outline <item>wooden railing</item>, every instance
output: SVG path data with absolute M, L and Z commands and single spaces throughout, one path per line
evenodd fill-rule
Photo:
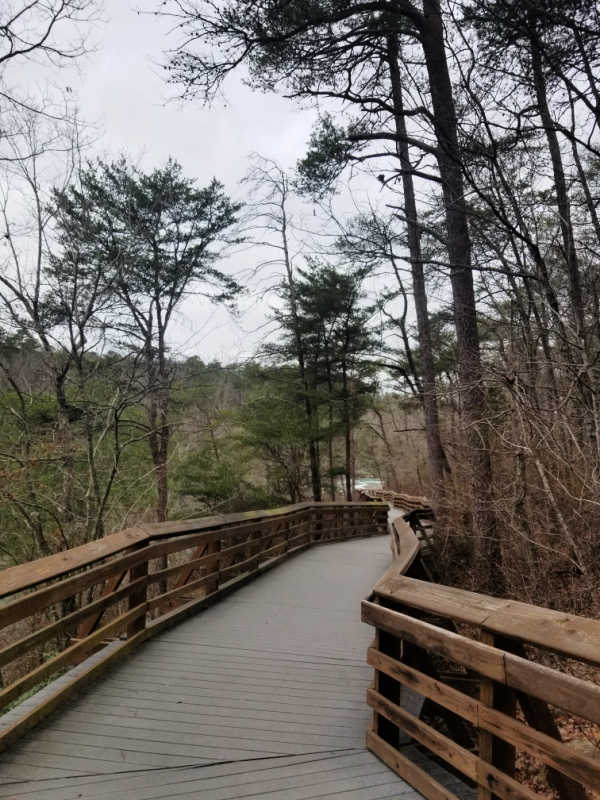
M 477 787 L 477 799 L 529 800 L 550 796 L 533 790 L 515 772 L 515 755 L 525 753 L 546 769 L 548 784 L 562 800 L 582 800 L 600 790 L 600 726 L 600 686 L 575 674 L 585 664 L 588 673 L 600 665 L 600 621 L 431 583 L 422 579 L 419 553 L 420 543 L 401 520 L 396 526 L 393 564 L 362 604 L 362 620 L 375 628 L 376 635 L 366 658 L 376 673 L 366 700 L 375 713 L 367 735 L 367 747 L 430 800 L 461 800 L 414 763 L 403 749 L 402 741 L 413 740 Z M 583 735 L 577 746 L 562 741 L 553 709 L 559 709 L 570 718 L 571 729 L 579 725 Z
M 426 510 L 431 511 L 430 501 L 425 496 L 415 496 L 403 493 L 380 489 L 360 489 L 357 494 L 366 499 L 377 500 L 386 502 L 391 506 L 406 512 Z
M 74 692 L 90 682 L 116 660 L 162 629 L 206 606 L 294 554 L 314 544 L 387 533 L 387 506 L 379 503 L 307 503 L 278 509 L 130 528 L 70 550 L 0 572 L 0 668 L 3 681 L 0 690 L 0 712 L 23 700 L 24 713 L 9 711 L 0 727 L 0 751 L 9 745 Z M 53 690 L 43 692 L 43 700 L 32 702 L 26 695 L 60 675 Z

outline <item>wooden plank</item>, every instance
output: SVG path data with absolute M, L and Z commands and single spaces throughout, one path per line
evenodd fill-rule
M 178 608 L 171 614 L 167 614 L 157 620 L 157 624 L 150 624 L 150 629 L 136 635 L 134 644 L 138 644 L 151 636 L 185 618 L 194 614 L 202 608 L 223 597 L 230 592 L 243 585 L 248 581 L 247 576 L 242 576 L 223 587 L 211 597 L 192 601 Z M 257 574 L 262 574 L 285 560 L 293 554 L 301 552 L 307 548 L 306 541 L 301 545 L 280 557 L 274 559 L 269 563 L 260 567 Z M 156 553 L 153 544 L 145 548 L 141 557 L 144 561 Z M 36 709 L 33 718 L 42 719 L 43 711 Z M 301 700 L 295 707 L 300 708 L 306 707 L 306 703 Z M 96 632 L 102 637 L 106 636 L 106 629 Z M 98 572 L 93 577 L 92 582 L 98 582 Z M 140 562 L 140 555 L 127 554 L 136 558 Z M 111 564 L 110 568 L 114 571 L 118 564 Z M 102 565 L 100 569 L 104 570 L 109 565 Z M 307 538 L 303 533 L 299 538 Z M 76 690 L 77 683 L 72 691 Z M 131 650 L 128 648 L 124 653 Z
M 361 605 L 363 621 L 377 628 L 407 639 L 417 645 L 477 671 L 485 676 L 505 683 L 504 653 L 494 648 L 398 612 L 365 600 Z
M 104 596 L 74 612 L 63 617 L 55 622 L 43 627 L 3 648 L 0 652 L 0 666 L 7 664 L 15 658 L 22 655 L 33 647 L 46 641 L 57 634 L 66 630 L 72 625 L 94 613 L 103 612 L 106 608 L 123 599 L 131 593 L 141 589 L 145 583 L 145 579 L 141 578 L 121 588 L 109 595 Z
M 153 598 L 148 601 L 148 610 L 152 611 L 166 607 L 170 607 L 170 601 L 183 596 L 191 592 L 209 585 L 214 582 L 215 576 L 219 574 L 217 571 L 189 582 L 182 586 L 177 587 Z
M 367 663 L 377 670 L 381 671 L 410 688 L 462 717 L 472 723 L 477 725 L 478 715 L 478 703 L 473 698 L 458 691 L 400 661 L 393 659 L 370 646 L 367 653 Z
M 244 531 L 244 526 L 278 517 L 300 518 L 314 507 L 315 503 L 304 503 L 280 508 L 211 517 L 179 522 L 170 522 L 149 524 L 126 529 L 74 548 L 24 564 L 2 570 L 2 584 L 0 588 L 0 598 L 38 585 L 46 581 L 58 578 L 74 570 L 88 566 L 137 544 L 152 540 L 156 541 L 198 532 L 217 531 L 227 528 L 233 530 Z M 325 503 L 317 505 L 324 510 L 328 509 L 338 511 L 349 505 L 342 503 Z M 354 507 L 370 507 L 369 503 L 354 503 Z
M 146 611 L 142 614 L 132 617 L 127 627 L 127 638 L 133 638 L 146 627 L 146 615 L 148 610 L 147 597 L 149 561 L 145 560 L 130 569 L 130 578 L 132 582 L 140 581 L 137 589 L 129 595 L 128 604 L 129 611 L 143 606 Z
M 389 702 L 372 690 L 367 691 L 368 704 L 403 729 L 417 741 L 481 786 L 504 800 L 539 800 L 539 795 L 501 772 L 497 769 L 458 745 L 417 718 L 412 716 L 396 705 Z
M 174 576 L 180 576 L 174 588 L 179 588 L 186 583 L 180 579 L 185 575 L 187 580 L 193 572 L 201 568 L 205 568 L 217 565 L 219 560 L 218 555 L 204 555 L 179 565 L 175 565 L 152 573 L 148 576 L 148 584 L 153 585 Z M 198 552 L 209 546 L 205 544 L 198 548 Z
M 480 674 L 594 722 L 600 724 L 600 686 L 568 675 L 496 648 L 480 643 L 401 613 L 387 609 L 369 601 L 362 601 L 362 617 L 363 621 L 407 639 L 415 644 L 476 671 Z
M 493 611 L 502 607 L 507 601 L 480 594 L 395 574 L 391 571 L 376 584 L 373 591 L 378 596 L 393 600 L 407 606 L 461 622 L 482 625 Z
M 493 734 L 512 743 L 518 748 L 526 751 L 542 762 L 557 769 L 577 782 L 584 784 L 588 788 L 596 791 L 600 790 L 600 761 L 577 751 L 568 745 L 493 709 L 479 707 L 479 723 L 481 727 Z
M 29 689 L 40 683 L 55 672 L 62 666 L 69 664 L 74 657 L 91 650 L 109 636 L 123 628 L 146 613 L 146 604 L 144 603 L 105 625 L 83 640 L 72 645 L 56 656 L 38 667 L 0 692 L 0 708 L 4 707 Z
M 524 716 L 531 728 L 541 731 L 555 740 L 562 741 L 560 731 L 550 707 L 543 701 L 528 694 L 517 692 L 517 696 Z M 564 775 L 550 767 L 547 771 L 547 777 L 549 785 L 558 792 L 560 800 L 585 800 L 585 792 L 580 785 Z M 510 639 L 505 642 L 505 650 L 520 656 L 525 656 L 524 648 L 521 643 Z
M 0 598 L 35 586 L 48 580 L 55 579 L 75 570 L 92 564 L 147 540 L 149 535 L 145 529 L 138 527 L 133 527 L 80 546 L 34 561 L 2 570 L 2 579 L 0 587 Z
M 411 714 L 373 690 L 367 689 L 367 703 L 375 711 L 400 728 L 417 741 L 472 780 L 476 780 L 477 757 Z
M 104 613 L 104 609 L 100 609 L 89 617 L 84 619 L 79 624 L 77 633 L 79 638 L 84 638 L 95 630 L 100 622 Z M 128 573 L 127 569 L 116 574 L 107 580 L 103 586 L 100 599 L 111 595 L 118 590 Z
M 600 620 L 565 613 L 510 600 L 485 620 L 485 627 L 492 631 L 504 634 L 518 640 L 535 644 L 541 647 L 600 666 Z
M 84 589 L 101 582 L 122 571 L 153 557 L 154 549 L 150 546 L 123 556 L 47 587 L 26 595 L 0 608 L 0 628 L 5 627 L 33 614 L 44 610 L 50 606 L 76 594 Z
M 392 770 L 428 800 L 460 800 L 456 795 L 447 790 L 439 783 L 401 753 L 393 748 L 373 731 L 368 731 L 366 741 L 368 749 L 372 752 Z
M 596 723 L 600 725 L 600 686 L 585 681 L 509 653 L 505 653 L 506 682 L 513 688 Z
M 430 613 L 463 622 L 481 625 L 491 632 L 533 644 L 595 664 L 600 664 L 600 620 L 572 615 L 515 601 L 495 598 L 468 591 L 401 576 L 390 570 L 374 587 L 374 594 Z
M 477 783 L 484 786 L 495 795 L 505 800 L 541 800 L 540 795 L 534 791 L 505 775 L 497 769 L 481 760 L 477 759 L 476 769 L 477 771 Z

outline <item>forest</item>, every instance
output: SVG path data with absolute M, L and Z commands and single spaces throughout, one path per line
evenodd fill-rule
M 248 156 L 246 172 L 234 188 L 219 178 L 201 182 L 175 158 L 149 165 L 124 152 L 107 152 L 69 90 L 27 79 L 27 67 L 54 72 L 65 62 L 86 61 L 89 29 L 101 24 L 101 4 L 88 0 L 7 1 L 0 10 L 0 556 L 2 567 L 58 552 L 143 520 L 160 521 L 271 507 L 313 499 L 351 499 L 357 482 L 368 477 L 390 489 L 428 496 L 435 511 L 435 549 L 444 583 L 596 616 L 600 542 L 600 6 L 593 0 L 292 0 L 168 0 L 144 3 L 141 12 L 168 23 L 170 34 L 153 58 L 160 63 L 165 86 L 184 104 L 217 104 L 236 79 L 260 93 L 274 93 L 316 120 L 296 162 L 282 165 L 268 152 Z M 183 305 L 191 301 L 198 319 L 221 307 L 234 318 L 252 294 L 266 327 L 249 358 L 215 359 L 201 351 L 180 353 L 173 334 Z

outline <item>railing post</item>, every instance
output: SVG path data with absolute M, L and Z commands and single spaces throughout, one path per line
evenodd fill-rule
M 260 559 L 262 547 L 262 540 L 263 532 L 261 527 L 260 529 L 251 535 L 251 549 L 254 549 L 254 554 L 253 571 L 257 571 L 260 566 Z
M 207 552 L 209 555 L 217 554 L 215 574 L 211 583 L 207 588 L 207 594 L 211 594 L 219 590 L 221 563 L 220 557 L 221 545 L 221 538 L 219 537 L 208 545 Z
M 146 582 L 129 595 L 128 606 L 130 610 L 142 604 L 147 602 L 147 597 L 148 587 Z M 130 582 L 148 576 L 149 566 L 147 559 L 131 568 L 129 574 Z M 146 613 L 144 613 L 130 624 L 127 628 L 127 638 L 131 638 L 146 628 Z M 135 548 L 142 550 L 147 546 L 145 541 Z
M 514 775 L 516 754 L 515 747 L 485 730 L 479 729 L 478 736 L 479 757 L 483 760 L 510 776 Z M 480 694 L 479 703 L 514 717 L 516 712 L 516 695 L 511 689 L 482 676 L 480 680 Z M 483 629 L 481 633 L 481 642 L 504 650 L 504 642 L 492 633 Z M 499 798 L 486 787 L 478 786 L 478 800 L 499 800 Z
M 398 706 L 400 702 L 400 683 L 381 671 L 375 671 L 375 690 L 384 697 Z M 378 651 L 399 661 L 401 661 L 402 643 L 399 638 L 383 630 L 376 629 L 376 647 Z M 375 732 L 385 741 L 397 750 L 400 744 L 400 729 L 385 717 L 375 714 Z M 387 605 L 380 601 L 380 605 Z

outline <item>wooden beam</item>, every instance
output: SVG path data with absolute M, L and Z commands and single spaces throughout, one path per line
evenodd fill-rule
M 109 636 L 124 628 L 146 614 L 146 603 L 143 604 L 130 610 L 116 619 L 108 623 L 85 639 L 70 646 L 59 654 L 38 667 L 0 692 L 0 708 L 3 708 L 31 688 L 39 684 L 57 671 L 60 667 L 70 664 L 74 657 L 91 650 Z
M 87 618 L 90 612 L 94 614 L 103 613 L 108 607 L 125 598 L 131 593 L 139 590 L 146 584 L 143 577 L 137 581 L 130 583 L 114 592 L 65 616 L 58 620 L 35 631 L 0 650 L 0 666 L 4 665 L 27 652 L 33 647 L 45 642 L 57 634 L 62 632 L 82 619 Z M 79 636 L 79 640 L 86 638 Z
M 362 619 L 369 624 L 409 640 L 415 644 L 519 691 L 524 692 L 594 722 L 600 723 L 600 687 L 588 681 L 582 680 L 530 661 L 524 658 L 484 644 L 401 613 L 387 609 L 370 601 L 362 601 Z
M 511 600 L 502 599 L 399 575 L 392 568 L 375 586 L 373 591 L 376 596 L 394 600 L 407 606 L 457 621 L 479 625 L 492 633 L 535 645 L 595 664 L 600 666 L 600 620 L 573 615 Z
M 366 740 L 368 749 L 404 780 L 428 800 L 460 800 L 457 796 L 444 788 L 441 784 L 429 775 L 422 769 L 372 731 L 368 731 Z

